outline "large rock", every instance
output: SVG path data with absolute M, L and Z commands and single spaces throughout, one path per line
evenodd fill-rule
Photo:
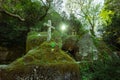
M 91 60 L 97 60 L 98 58 L 98 51 L 96 47 L 90 34 L 89 33 L 85 33 L 87 34 L 84 34 L 78 42 L 79 50 L 79 55 L 83 56 L 82 57 L 82 59 Z
M 63 50 L 67 52 L 73 57 L 74 57 L 76 60 L 78 56 L 77 55 L 78 51 L 79 53 L 79 48 L 77 44 L 78 40 L 78 37 L 80 36 L 74 35 L 70 35 L 72 36 L 68 36 L 63 42 L 62 49 Z
M 96 47 L 90 34 L 88 33 L 86 33 L 80 36 L 76 35 L 71 35 L 66 38 L 64 42 L 63 40 L 63 44 L 62 48 L 65 52 L 66 51 L 72 55 L 75 59 L 79 61 L 84 60 L 89 60 L 87 61 L 93 60 L 97 60 L 98 58 L 98 51 Z
M 26 55 L 10 64 L 6 69 L 0 71 L 1 74 L 0 79 L 1 80 L 80 80 L 80 73 L 79 66 L 73 58 L 72 58 L 59 48 L 58 44 L 56 42 L 52 41 L 50 42 L 45 42 L 36 48 L 33 49 L 29 51 Z

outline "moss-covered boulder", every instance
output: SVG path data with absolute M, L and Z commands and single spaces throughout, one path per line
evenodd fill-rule
M 26 43 L 26 52 L 27 52 L 32 49 L 39 46 L 41 44 L 45 41 L 47 40 L 47 32 L 39 32 L 41 33 L 35 32 L 31 32 L 29 33 L 28 34 L 28 35 Z
M 6 69 L 2 70 L 1 71 L 2 75 L 1 76 L 1 80 L 80 80 L 80 73 L 79 66 L 73 58 L 72 58 L 60 49 L 57 43 L 53 41 L 49 42 L 45 42 L 38 47 L 33 49 L 29 51 L 26 55 L 10 64 Z

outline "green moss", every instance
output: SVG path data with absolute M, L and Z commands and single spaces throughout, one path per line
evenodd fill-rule
M 56 44 L 55 42 L 51 42 L 50 46 L 53 48 L 57 45 Z
M 26 55 L 10 64 L 9 67 L 9 68 L 14 69 L 22 67 L 22 68 L 27 66 L 24 65 L 49 65 L 47 66 L 54 65 L 62 64 L 60 65 L 65 64 L 75 64 L 75 60 L 68 55 L 57 46 L 57 45 L 53 47 L 52 48 L 51 43 L 54 43 L 54 41 L 50 41 L 52 42 L 45 42 L 38 47 L 29 51 Z
M 45 32 L 39 32 L 41 33 L 35 32 L 30 32 L 28 35 L 26 43 L 26 52 L 27 52 L 32 49 L 37 47 L 43 43 L 43 42 L 47 40 L 47 33 Z
M 79 66 L 73 58 L 72 58 L 59 48 L 58 43 L 55 42 L 55 41 L 52 41 L 48 42 L 43 42 L 42 44 L 35 48 L 31 50 L 29 50 L 27 54 L 20 58 L 15 61 L 8 66 L 4 71 L 3 73 L 2 71 L 2 80 L 15 80 L 16 78 L 16 76 L 20 76 L 22 80 L 22 78 L 26 78 L 26 76 L 30 76 L 30 78 L 32 74 L 34 79 L 35 77 L 35 80 L 36 80 L 36 78 L 34 74 L 34 70 L 36 70 L 37 76 L 38 74 L 40 78 L 41 76 L 41 80 L 45 80 L 46 78 L 50 80 L 55 80 L 57 76 L 58 77 L 65 76 L 68 74 L 70 74 L 70 79 L 75 80 L 73 79 L 78 80 L 79 80 L 80 73 L 79 72 Z M 56 43 L 56 46 L 51 46 L 51 43 Z M 7 74 L 7 78 L 6 76 Z

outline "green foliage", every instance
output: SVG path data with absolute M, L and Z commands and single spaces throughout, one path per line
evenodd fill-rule
M 27 4 L 27 1 L 24 7 L 24 14 L 25 18 L 29 24 L 30 25 L 34 25 L 40 21 L 41 17 L 45 14 L 46 10 L 45 11 L 45 6 L 43 6 L 39 3 L 41 2 L 28 2 Z
M 114 14 L 114 12 L 110 10 L 108 11 L 103 9 L 100 14 L 100 16 L 102 19 L 102 20 L 105 25 L 109 25 L 112 21 L 111 22 L 112 17 Z
M 0 22 L 0 26 L 1 24 L 0 29 L 0 43 L 1 41 L 0 45 L 10 47 L 12 45 L 18 45 L 19 44 L 23 46 L 25 42 L 26 37 L 25 36 L 27 29 L 24 25 L 20 24 L 19 23 L 18 21 L 14 19 L 9 17 L 10 16 L 5 16 L 3 20 L 1 21 Z
M 44 8 L 39 1 L 31 2 L 31 0 L 16 0 L 18 1 L 10 0 L 5 0 L 2 7 L 7 11 L 9 11 L 11 13 L 16 14 L 22 17 L 28 22 L 30 22 L 28 23 L 32 25 L 36 23 L 36 21 L 38 21 L 41 16 L 45 14 L 44 11 L 46 10 L 42 8 Z
M 36 32 L 40 31 L 38 32 L 43 31 L 41 32 L 46 31 L 47 31 L 47 27 L 43 25 L 43 23 L 47 23 L 49 19 L 50 20 L 52 21 L 52 24 L 55 28 L 56 30 L 60 29 L 58 27 L 60 26 L 57 26 L 61 23 L 59 22 L 62 22 L 62 18 L 59 13 L 58 13 L 54 10 L 52 8 L 43 20 L 38 22 L 33 26 L 31 30 L 34 31 L 38 31 Z M 51 11 L 52 9 L 52 13 Z
M 32 31 L 30 32 L 29 32 L 27 37 L 26 44 L 26 52 L 28 52 L 28 51 L 33 49 L 39 46 L 44 42 L 47 40 L 47 32 L 38 32 Z
M 120 3 L 120 0 L 106 0 L 105 5 L 105 9 L 106 11 L 110 11 L 114 12 L 114 14 L 111 19 L 111 23 L 109 24 L 105 27 L 104 26 L 104 31 L 103 38 L 106 43 L 116 51 L 116 50 L 120 51 L 120 43 L 117 41 L 119 41 L 120 33 L 120 7 L 119 9 L 120 5 L 117 3 Z
M 59 13 L 52 9 L 51 8 L 50 13 L 48 13 L 48 14 L 44 20 L 44 22 L 47 22 L 47 20 L 51 20 L 52 22 L 52 24 L 55 28 L 56 29 L 58 30 L 59 25 L 62 21 L 63 23 L 62 18 Z M 51 10 L 52 10 L 52 11 L 51 12 Z
M 82 64 L 80 64 L 80 68 L 82 77 L 82 80 L 119 80 L 120 76 L 119 77 L 120 71 L 120 66 L 119 68 L 120 64 L 120 58 L 116 57 L 113 53 L 111 49 L 106 45 L 104 41 L 97 39 L 99 38 L 94 38 L 93 36 L 93 40 L 96 47 L 99 52 L 99 59 L 95 61 L 91 62 L 82 62 Z
M 120 58 L 115 58 L 117 59 L 107 60 L 102 60 L 104 61 L 98 60 L 91 63 L 83 63 L 84 65 L 83 64 L 81 68 L 82 80 L 119 80 L 120 78 L 119 73 L 120 75 L 120 66 L 119 68 L 120 64 L 120 60 L 119 62 Z
M 93 78 L 99 80 L 119 80 L 120 78 L 119 73 L 120 75 L 120 66 L 119 68 L 120 64 L 119 60 L 120 60 L 120 59 L 115 59 L 114 61 L 114 59 L 112 60 L 99 61 L 94 63 L 93 62 L 92 68 L 93 66 L 93 73 L 94 71 L 93 75 L 94 74 Z
M 88 62 L 84 62 L 80 64 L 80 68 L 81 76 L 81 80 L 90 80 L 92 76 L 90 73 L 90 69 L 89 66 L 90 68 L 90 63 Z
M 0 43 L 1 41 L 0 45 L 5 46 L 12 46 L 13 44 L 16 45 L 21 45 L 25 46 L 25 45 L 27 34 L 30 30 L 31 27 L 33 27 L 46 16 L 48 7 L 44 5 L 43 6 L 41 2 L 36 0 L 37 1 L 32 2 L 31 0 L 16 0 L 18 1 L 10 0 L 5 0 L 1 2 L 0 11 L 0 27 L 1 25 L 0 30 Z M 8 12 L 6 13 L 1 11 L 1 7 L 4 11 Z M 26 21 L 21 21 L 20 18 L 26 19 L 24 20 Z M 42 27 L 41 25 L 40 27 Z
M 56 43 L 55 42 L 51 42 L 50 45 L 53 49 L 56 45 Z
M 102 25 L 97 23 L 100 22 L 100 18 L 99 15 L 102 5 L 99 3 L 95 4 L 94 1 L 95 0 L 67 0 L 66 5 L 67 7 L 68 5 L 67 9 L 68 9 L 70 13 L 74 13 L 75 15 L 79 16 L 80 23 L 81 21 L 82 23 L 80 24 L 84 25 L 82 26 L 86 28 L 84 29 L 89 29 L 89 30 L 91 34 L 91 35 L 95 36 L 95 27 L 99 27 L 97 26 Z
M 62 34 L 57 30 L 55 30 L 52 34 L 52 40 L 53 40 L 57 43 L 57 47 L 58 45 L 61 49 L 62 45 Z
M 84 27 L 82 23 L 81 23 L 79 19 L 76 18 L 74 14 L 71 14 L 70 17 L 69 23 L 67 23 L 71 26 L 69 30 L 71 33 L 73 29 L 78 33 L 76 34 L 82 34 L 84 31 L 83 27 L 84 29 Z

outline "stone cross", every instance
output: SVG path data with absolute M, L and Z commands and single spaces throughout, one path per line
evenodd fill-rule
M 56 28 L 52 26 L 51 21 L 52 20 L 48 20 L 48 23 L 43 23 L 45 24 L 43 25 L 48 27 L 48 34 L 47 41 L 50 41 L 51 37 L 51 29 L 55 29 Z

